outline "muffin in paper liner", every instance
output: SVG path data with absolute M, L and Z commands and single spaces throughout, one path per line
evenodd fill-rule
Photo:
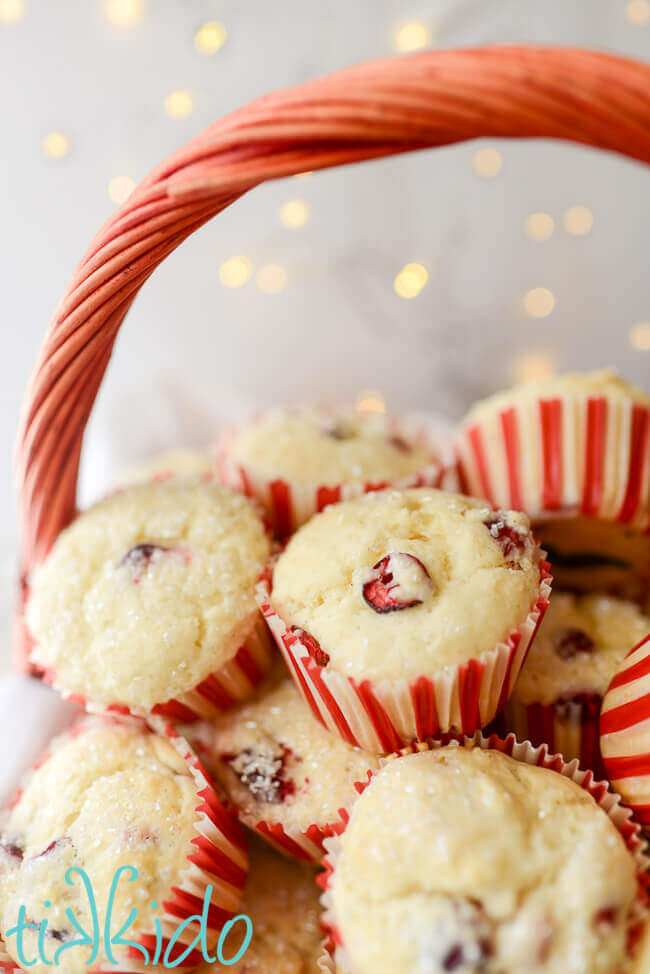
M 407 476 L 391 478 L 355 479 L 337 483 L 305 483 L 283 476 L 271 477 L 256 470 L 253 465 L 235 461 L 231 454 L 231 445 L 243 426 L 234 426 L 224 431 L 217 441 L 216 464 L 218 476 L 222 483 L 258 501 L 262 507 L 273 530 L 278 538 L 285 540 L 314 515 L 330 504 L 356 497 L 364 493 L 384 489 L 390 486 L 402 489 L 410 487 L 431 486 L 453 491 L 458 487 L 455 456 L 453 450 L 442 434 L 422 424 L 384 416 L 390 433 L 400 441 L 411 442 L 431 454 L 431 460 Z M 322 412 L 334 421 L 344 417 L 343 412 L 328 408 Z M 270 410 L 253 417 L 252 423 L 260 423 L 274 414 Z M 283 411 L 283 415 L 292 416 L 299 415 L 308 410 L 297 408 Z
M 627 656 L 612 681 L 603 702 L 600 720 L 600 742 L 605 769 L 613 787 L 646 830 L 650 829 L 650 633 Z
M 606 777 L 601 757 L 599 724 L 601 704 L 610 682 L 629 651 L 650 630 L 650 620 L 635 603 L 598 593 L 586 595 L 555 591 L 549 609 L 510 698 L 495 722 L 494 730 L 503 737 L 512 731 L 519 740 L 529 740 L 536 746 L 545 743 L 553 753 L 561 753 L 567 761 L 578 758 L 582 768 L 590 768 L 600 777 Z
M 170 940 L 182 922 L 202 911 L 204 895 L 209 884 L 213 887 L 207 918 L 208 948 L 212 949 L 223 926 L 236 915 L 242 898 L 248 870 L 247 844 L 243 830 L 215 790 L 195 753 L 169 722 L 154 716 L 148 724 L 128 718 L 103 715 L 99 717 L 86 717 L 60 735 L 33 766 L 14 794 L 3 815 L 5 819 L 19 800 L 27 782 L 39 768 L 46 764 L 57 744 L 83 734 L 86 729 L 102 724 L 137 728 L 139 732 L 168 740 L 188 770 L 196 786 L 197 800 L 193 830 L 194 834 L 187 852 L 185 868 L 178 875 L 156 916 L 161 931 L 162 957 Z M 141 953 L 133 948 L 126 948 L 121 954 L 117 967 L 105 959 L 91 969 L 91 974 L 109 971 L 115 973 L 165 970 L 162 964 L 145 966 Z M 199 926 L 191 922 L 177 939 L 172 959 L 178 956 L 195 940 Z M 156 953 L 157 939 L 155 929 L 150 932 L 140 931 L 134 935 L 135 941 L 147 949 L 151 957 Z M 202 960 L 201 949 L 194 949 L 182 964 L 177 965 L 179 970 L 193 970 Z M 0 938 L 0 973 L 4 963 L 14 964 Z M 7 974 L 15 969 L 10 966 L 5 968 Z
M 629 918 L 628 947 L 631 952 L 636 948 L 648 915 L 649 860 L 647 854 L 647 847 L 639 826 L 632 817 L 632 812 L 621 804 L 619 796 L 612 793 L 606 782 L 596 780 L 590 770 L 580 770 L 577 760 L 566 763 L 560 755 L 550 753 L 545 745 L 536 748 L 528 741 L 519 742 L 511 733 L 506 739 L 493 735 L 486 737 L 480 731 L 471 736 L 445 736 L 438 740 L 418 742 L 382 759 L 381 766 L 405 756 L 453 745 L 471 749 L 496 750 L 521 762 L 551 770 L 573 781 L 588 793 L 616 826 L 636 864 L 638 896 Z M 326 934 L 322 956 L 319 963 L 322 974 L 352 974 L 353 970 L 335 920 L 331 892 L 331 880 L 335 870 L 340 848 L 340 836 L 345 832 L 353 804 L 343 812 L 335 834 L 326 840 L 326 854 L 323 862 L 324 870 L 316 880 L 322 888 L 323 926 Z M 358 783 L 357 790 L 360 795 L 367 788 L 376 773 L 369 772 L 367 780 Z
M 118 703 L 102 705 L 77 693 L 70 692 L 60 683 L 55 670 L 47 669 L 41 671 L 42 678 L 65 698 L 77 702 L 90 713 L 111 713 L 147 719 L 152 714 L 183 723 L 208 719 L 248 698 L 272 667 L 276 652 L 263 618 L 258 614 L 255 618 L 250 634 L 233 658 L 191 690 L 177 697 L 155 706 L 152 711 Z
M 491 504 L 525 511 L 536 525 L 536 531 L 547 550 L 559 585 L 578 590 L 606 589 L 631 598 L 644 598 L 650 586 L 650 400 L 640 391 L 629 386 L 609 371 L 586 375 L 571 375 L 523 386 L 476 404 L 462 423 L 456 438 L 461 481 L 466 492 L 486 498 Z
M 525 620 L 495 647 L 464 663 L 410 680 L 357 681 L 317 662 L 310 653 L 303 629 L 291 630 L 271 605 L 273 563 L 262 575 L 256 591 L 259 606 L 298 687 L 317 720 L 348 743 L 372 753 L 383 754 L 393 752 L 408 744 L 449 732 L 472 733 L 488 724 L 503 707 L 511 693 L 524 660 L 548 605 L 552 580 L 547 563 L 542 560 L 539 565 L 540 575 L 538 594 Z
M 375 755 L 352 748 L 338 737 L 334 737 L 315 720 L 280 659 L 278 666 L 253 699 L 207 725 L 191 725 L 188 729 L 192 741 L 195 736 L 194 728 L 204 728 L 199 745 L 205 767 L 232 804 L 240 821 L 285 855 L 316 865 L 322 861 L 325 837 L 332 834 L 332 824 L 338 821 L 340 810 L 355 793 L 355 783 L 371 769 L 377 769 L 380 763 Z
M 263 678 L 276 655 L 254 600 L 254 585 L 274 546 L 256 504 L 210 479 L 191 477 L 136 484 L 108 495 L 83 512 L 64 529 L 30 578 L 26 620 L 32 635 L 31 661 L 42 669 L 44 678 L 65 696 L 80 700 L 93 712 L 110 711 L 144 717 L 153 712 L 182 722 L 211 715 L 245 698 Z

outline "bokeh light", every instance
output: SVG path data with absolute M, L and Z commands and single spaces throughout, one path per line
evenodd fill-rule
M 650 23 L 650 2 L 647 0 L 629 0 L 625 7 L 625 16 L 629 23 L 636 25 L 645 25 Z
M 515 360 L 513 372 L 514 372 L 514 380 L 518 383 L 523 383 L 543 380 L 551 378 L 554 373 L 554 367 L 552 359 L 548 354 L 541 352 L 530 352 L 522 355 Z
M 575 205 L 567 209 L 563 217 L 563 222 L 565 230 L 572 235 L 581 236 L 588 234 L 592 229 L 594 220 L 592 211 L 588 207 L 580 205 Z
M 526 313 L 532 317 L 539 318 L 543 318 L 549 316 L 552 312 L 555 306 L 555 298 L 553 293 L 548 289 L 544 287 L 537 287 L 528 291 L 524 296 L 523 302 Z
M 431 38 L 431 31 L 424 23 L 417 21 L 409 21 L 400 26 L 395 35 L 395 44 L 396 50 L 402 53 L 412 52 L 426 47 L 430 44 Z
M 503 160 L 500 152 L 493 148 L 486 147 L 476 151 L 473 157 L 472 165 L 475 173 L 482 178 L 493 178 L 499 174 L 503 165 Z
M 284 227 L 292 229 L 297 229 L 302 227 L 308 222 L 310 215 L 310 211 L 308 205 L 304 200 L 298 199 L 287 201 L 281 208 L 280 213 L 280 219 Z
M 530 239 L 541 242 L 549 239 L 553 233 L 554 229 L 554 222 L 553 218 L 550 214 L 543 212 L 536 212 L 530 214 L 526 219 L 524 225 L 524 232 Z
M 18 22 L 25 16 L 26 10 L 26 5 L 25 0 L 0 0 L 0 21 L 10 24 Z
M 360 392 L 357 397 L 356 402 L 356 410 L 360 413 L 386 413 L 386 407 L 385 400 L 380 391 L 368 389 Z
M 130 176 L 116 176 L 111 178 L 108 184 L 108 194 L 110 199 L 115 203 L 119 205 L 125 202 L 131 194 L 135 187 L 135 182 Z
M 232 288 L 236 288 L 245 284 L 250 278 L 253 272 L 253 265 L 251 260 L 247 256 L 238 255 L 230 258 L 223 262 L 219 269 L 219 277 L 222 284 L 227 287 Z
M 281 265 L 275 264 L 267 264 L 260 268 L 256 275 L 256 283 L 260 290 L 268 294 L 276 294 L 282 291 L 286 287 L 287 281 L 287 272 Z
M 227 31 L 224 25 L 217 21 L 208 21 L 201 26 L 197 31 L 194 37 L 194 44 L 195 48 L 199 53 L 210 56 L 218 52 L 223 46 L 227 38 Z
M 143 18 L 145 11 L 145 7 L 144 0 L 104 0 L 104 12 L 108 20 L 115 26 L 123 28 L 129 28 L 138 24 Z
M 650 321 L 642 321 L 634 325 L 629 332 L 629 341 L 633 348 L 642 351 L 650 351 Z
M 42 150 L 44 155 L 48 158 L 58 160 L 65 158 L 70 153 L 70 142 L 68 137 L 62 131 L 54 130 L 47 133 L 42 140 Z
M 427 269 L 422 265 L 418 263 L 409 263 L 404 266 L 395 277 L 393 286 L 396 293 L 401 297 L 407 299 L 415 298 L 422 290 L 428 281 L 429 275 Z
M 182 119 L 186 118 L 192 113 L 194 106 L 194 99 L 192 93 L 186 89 L 179 89 L 172 92 L 165 98 L 164 107 L 166 114 L 171 117 L 177 119 Z

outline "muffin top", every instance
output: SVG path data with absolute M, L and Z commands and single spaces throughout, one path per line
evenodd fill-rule
M 619 400 L 630 399 L 644 405 L 650 405 L 650 398 L 643 390 L 628 383 L 613 370 L 605 369 L 587 373 L 570 373 L 520 384 L 511 389 L 499 392 L 474 404 L 464 419 L 464 425 L 475 420 L 485 411 L 498 411 L 516 402 L 522 404 L 540 399 L 563 397 L 583 398 L 594 396 L 603 396 Z
M 229 970 L 236 974 L 316 974 L 323 936 L 320 925 L 319 889 L 316 884 L 314 870 L 306 865 L 293 862 L 270 849 L 264 842 L 250 837 L 250 868 L 244 896 L 239 912 L 248 916 L 253 923 L 253 936 L 250 944 L 240 961 L 225 969 L 220 963 L 200 968 L 201 974 Z M 225 941 L 222 954 L 226 960 L 234 957 L 243 942 L 244 928 L 238 924 Z
M 51 960 L 58 947 L 79 935 L 72 927 L 65 909 L 70 908 L 85 931 L 93 931 L 87 894 L 77 873 L 71 885 L 65 882 L 68 868 L 84 868 L 92 885 L 100 917 L 104 916 L 115 871 L 123 864 L 137 868 L 139 876 L 132 883 L 123 875 L 114 900 L 112 930 L 119 931 L 133 907 L 139 909 L 130 937 L 137 940 L 137 931 L 154 927 L 151 900 L 161 904 L 187 867 L 186 859 L 195 830 L 196 810 L 199 803 L 197 786 L 185 762 L 166 738 L 148 732 L 141 724 L 90 717 L 71 735 L 63 735 L 52 744 L 49 757 L 31 776 L 3 825 L 0 835 L 0 933 L 11 956 L 17 960 L 17 936 L 7 936 L 7 931 L 16 924 L 20 907 L 26 905 L 25 916 L 37 924 L 47 918 L 46 954 Z M 66 974 L 85 972 L 91 949 L 74 946 L 60 958 Z M 25 957 L 37 957 L 37 931 L 25 932 Z M 48 968 L 40 963 L 30 969 L 41 974 Z
M 538 703 L 549 704 L 562 699 L 568 700 L 580 693 L 592 693 L 603 697 L 611 680 L 627 653 L 650 631 L 650 619 L 641 612 L 636 604 L 618 598 L 594 594 L 579 596 L 568 593 L 554 592 L 549 607 L 515 686 L 514 696 L 526 704 Z
M 275 565 L 271 600 L 276 611 L 289 626 L 301 628 L 318 644 L 317 657 L 348 677 L 369 679 L 413 677 L 463 662 L 491 649 L 524 621 L 537 598 L 540 578 L 539 551 L 531 536 L 527 516 L 514 512 L 492 511 L 484 502 L 427 487 L 403 491 L 386 490 L 329 507 L 297 531 Z
M 442 974 L 449 971 L 465 974 L 542 974 L 619 974 L 625 957 L 628 920 L 636 894 L 635 861 L 613 823 L 584 789 L 556 772 L 520 763 L 498 752 L 452 746 L 393 760 L 377 775 L 355 805 L 341 843 L 331 887 L 332 914 L 356 974 Z
M 270 543 L 261 520 L 250 501 L 216 484 L 183 479 L 133 486 L 110 496 L 79 516 L 58 538 L 46 560 L 33 577 L 26 619 L 37 643 L 33 659 L 56 674 L 57 682 L 69 692 L 77 693 L 100 705 L 119 703 L 146 710 L 188 691 L 230 660 L 245 640 L 257 617 L 252 588 L 270 552 Z
M 235 431 L 228 445 L 229 456 L 236 463 L 252 469 L 260 476 L 271 479 L 282 478 L 305 485 L 334 485 L 347 482 L 396 480 L 408 476 L 438 460 L 413 431 L 395 423 L 382 414 L 336 413 L 323 409 L 313 408 L 290 411 L 278 410 L 265 413 L 256 421 Z
M 132 484 L 163 480 L 170 477 L 183 476 L 209 477 L 214 472 L 214 462 L 208 450 L 177 448 L 164 451 L 147 458 L 129 468 L 120 479 L 120 486 L 126 486 Z
M 339 812 L 355 795 L 354 783 L 366 780 L 368 770 L 377 768 L 379 763 L 376 757 L 353 747 L 331 734 L 317 722 L 292 681 L 286 676 L 259 692 L 256 699 L 218 718 L 214 727 L 213 749 L 218 757 L 215 773 L 246 823 L 253 826 L 260 820 L 304 831 L 314 824 L 322 827 L 338 822 Z

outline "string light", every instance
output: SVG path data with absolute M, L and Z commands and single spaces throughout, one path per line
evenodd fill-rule
M 637 25 L 645 25 L 650 23 L 650 2 L 647 0 L 629 0 L 625 8 L 625 15 L 628 22 Z
M 526 219 L 524 225 L 524 231 L 529 238 L 536 241 L 544 241 L 550 238 L 554 230 L 554 220 L 550 214 L 543 212 L 536 212 L 529 215 Z
M 215 21 L 208 21 L 199 28 L 194 37 L 194 45 L 196 50 L 200 53 L 206 55 L 213 55 L 219 51 L 223 46 L 227 38 L 227 32 L 225 27 L 222 23 Z
M 642 351 L 650 351 L 650 321 L 642 321 L 634 325 L 629 332 L 629 343 L 636 349 Z
M 422 291 L 428 280 L 429 276 L 428 272 L 424 266 L 418 263 L 409 263 L 402 268 L 396 276 L 394 280 L 394 289 L 398 296 L 407 299 L 415 298 Z
M 25 0 L 0 0 L 0 20 L 6 23 L 15 23 L 22 19 L 26 12 L 26 7 Z
M 115 176 L 108 182 L 108 193 L 109 197 L 115 204 L 120 205 L 130 196 L 136 185 L 134 180 L 128 176 Z
M 385 400 L 382 394 L 377 390 L 363 390 L 358 395 L 356 401 L 356 410 L 360 413 L 385 413 L 386 409 Z
M 581 236 L 588 234 L 592 229 L 594 220 L 592 211 L 585 206 L 575 205 L 566 210 L 563 217 L 563 222 L 565 230 L 572 235 Z
M 260 268 L 256 276 L 256 282 L 259 289 L 268 294 L 276 294 L 282 291 L 285 287 L 287 283 L 287 275 L 286 271 L 282 266 L 275 264 L 269 264 Z
M 542 287 L 530 289 L 524 296 L 523 302 L 526 313 L 532 317 L 539 318 L 543 318 L 549 316 L 553 311 L 555 304 L 555 298 L 553 294 L 549 289 Z
M 554 366 L 550 357 L 546 353 L 531 352 L 521 356 L 515 361 L 514 368 L 514 377 L 516 382 L 521 383 L 531 382 L 549 379 L 554 375 Z
M 403 24 L 397 31 L 395 37 L 395 46 L 398 51 L 404 53 L 412 52 L 424 48 L 429 45 L 431 38 L 431 33 L 428 27 L 424 23 L 416 21 L 412 21 Z
M 304 200 L 298 199 L 287 201 L 280 210 L 280 220 L 285 227 L 292 229 L 297 229 L 303 227 L 309 219 L 310 213 L 308 205 Z
M 64 158 L 69 154 L 70 148 L 70 142 L 67 136 L 63 132 L 54 130 L 46 134 L 42 140 L 42 150 L 44 155 L 48 158 L 58 160 Z
M 232 288 L 242 287 L 250 278 L 253 272 L 253 265 L 250 259 L 245 256 L 238 255 L 230 258 L 223 262 L 219 269 L 219 277 L 222 284 L 227 287 Z
M 473 168 L 475 173 L 482 178 L 493 178 L 498 175 L 502 168 L 503 162 L 502 157 L 499 151 L 493 148 L 483 148 L 476 151 L 473 158 Z
M 194 99 L 192 93 L 186 89 L 179 89 L 172 92 L 165 98 L 164 107 L 166 114 L 171 117 L 177 119 L 182 119 L 186 118 L 192 113 L 194 106 Z
M 144 0 L 104 0 L 104 12 L 108 20 L 115 26 L 123 28 L 129 28 L 135 26 L 142 18 L 144 14 Z

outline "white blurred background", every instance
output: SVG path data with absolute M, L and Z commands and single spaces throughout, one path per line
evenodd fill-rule
M 273 401 L 354 400 L 365 390 L 376 390 L 391 408 L 433 410 L 455 418 L 478 396 L 525 376 L 609 364 L 647 387 L 650 358 L 650 175 L 640 165 L 570 145 L 495 142 L 468 145 L 284 181 L 257 190 L 196 235 L 165 263 L 137 300 L 122 334 L 87 436 L 83 474 L 84 500 L 104 489 L 125 466 L 165 446 L 206 443 L 222 420 Z M 1 382 L 0 447 L 4 458 L 0 537 L 0 659 L 3 651 L 17 538 L 10 458 L 21 394 L 51 313 L 76 262 L 102 221 L 152 166 L 211 121 L 253 97 L 360 60 L 419 48 L 524 41 L 598 47 L 644 59 L 650 58 L 650 2 L 646 0 L 128 0 L 0 0 L 2 258 L 0 265 L 4 335 Z

